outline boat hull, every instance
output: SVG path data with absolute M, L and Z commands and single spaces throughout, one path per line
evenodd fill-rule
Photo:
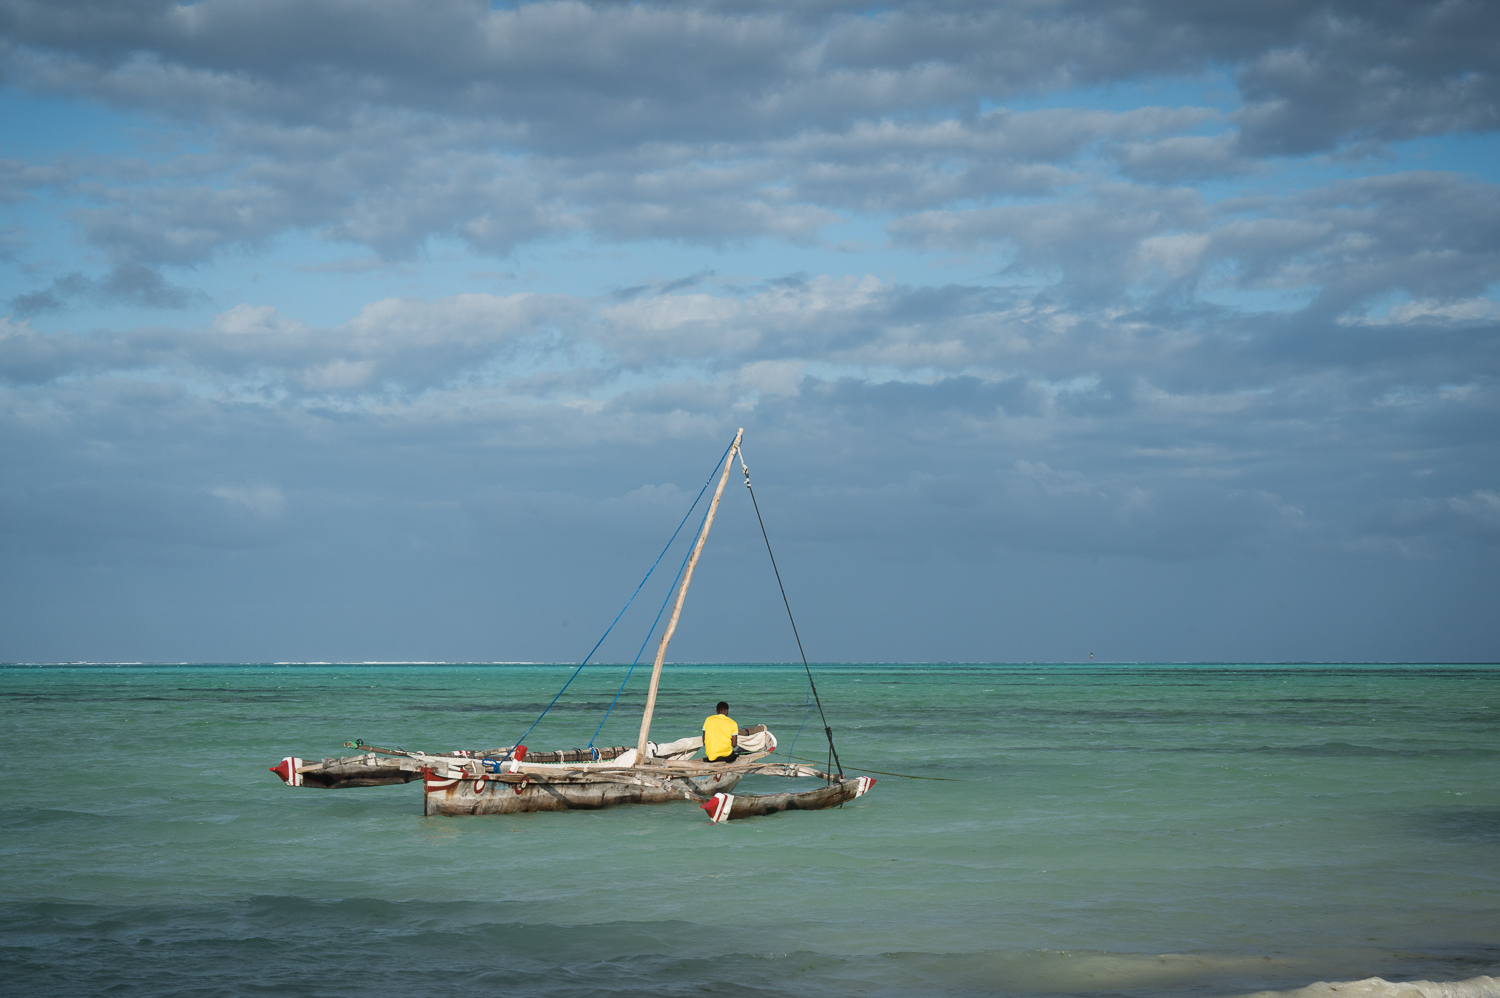
M 335 789 L 403 784 L 421 779 L 423 769 L 434 763 L 460 766 L 476 760 L 487 760 L 492 767 L 496 760 L 512 758 L 543 763 L 589 763 L 606 762 L 633 756 L 634 749 L 619 747 L 528 753 L 523 745 L 480 752 L 462 751 L 433 754 L 415 753 L 402 750 L 378 749 L 354 756 L 323 759 L 314 763 L 291 755 L 269 769 L 290 786 Z
M 421 777 L 421 767 L 408 759 L 387 757 L 371 753 L 353 757 L 325 759 L 311 763 L 301 758 L 289 756 L 269 769 L 290 786 L 329 789 L 392 785 L 413 782 Z
M 320 771 L 302 774 L 301 785 L 329 789 L 337 789 L 405 784 L 421 778 L 420 772 L 392 763 L 378 766 L 350 766 L 344 767 L 328 766 Z
M 598 809 L 627 804 L 659 804 L 687 800 L 701 802 L 716 793 L 732 791 L 744 776 L 740 773 L 723 773 L 676 777 L 651 783 L 612 782 L 600 780 L 566 780 L 535 776 L 520 782 L 481 777 L 450 778 L 430 774 L 424 775 L 424 814 L 453 816 Z
M 876 780 L 870 777 L 858 777 L 809 791 L 756 795 L 734 795 L 727 791 L 715 793 L 711 799 L 700 805 L 714 823 L 776 813 L 791 810 L 819 810 L 840 806 L 869 792 Z

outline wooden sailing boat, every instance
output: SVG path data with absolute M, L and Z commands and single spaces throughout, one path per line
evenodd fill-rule
M 744 430 L 740 428 L 725 457 L 717 486 L 683 573 L 669 621 L 657 648 L 636 746 L 530 754 L 522 745 L 477 752 L 423 753 L 346 743 L 367 750 L 360 755 L 312 763 L 290 756 L 272 769 L 289 785 L 331 788 L 395 784 L 422 779 L 426 815 L 465 815 L 603 808 L 625 803 L 664 803 L 681 800 L 697 801 L 715 822 L 789 810 L 814 810 L 838 806 L 867 792 L 876 780 L 825 773 L 805 764 L 762 761 L 775 751 L 776 739 L 768 730 L 740 737 L 740 747 L 749 753 L 731 763 L 691 760 L 702 745 L 701 735 L 659 745 L 648 740 L 667 649 L 677 627 L 690 582 L 714 520 L 734 459 L 738 456 L 749 486 L 749 475 L 739 451 Z M 821 779 L 827 785 L 812 790 L 764 795 L 735 795 L 731 793 L 748 774 Z

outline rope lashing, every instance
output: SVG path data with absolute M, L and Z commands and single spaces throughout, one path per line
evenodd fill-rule
M 769 540 L 753 489 L 742 447 L 737 456 L 742 468 L 746 488 L 750 495 L 771 563 L 808 679 L 813 697 L 823 724 L 825 735 L 827 739 L 831 764 L 827 768 L 832 769 L 836 767 L 840 781 L 844 778 L 843 769 L 834 744 L 832 729 L 827 722 L 801 641 Z
M 709 484 L 729 454 L 730 447 L 725 452 L 716 464 L 705 485 L 677 528 L 658 557 L 604 633 L 551 701 L 541 712 L 536 719 L 521 737 L 515 742 L 502 761 L 508 761 L 517 746 L 523 743 L 525 739 L 546 715 L 586 665 L 614 628 L 651 576 L 682 528 L 705 492 Z M 593 747 L 591 738 L 590 747 Z

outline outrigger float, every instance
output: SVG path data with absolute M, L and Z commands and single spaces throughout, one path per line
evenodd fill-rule
M 722 473 L 681 578 L 671 616 L 657 648 L 637 745 L 530 753 L 524 744 L 492 749 L 428 753 L 349 742 L 345 746 L 362 750 L 359 754 L 313 762 L 289 756 L 270 769 L 289 786 L 335 789 L 423 782 L 425 815 L 467 815 L 596 809 L 625 804 L 656 804 L 687 800 L 697 802 L 713 823 L 792 810 L 818 810 L 836 807 L 866 794 L 876 781 L 870 777 L 845 777 L 833 746 L 832 730 L 823 719 L 833 773 L 795 762 L 765 761 L 778 747 L 774 735 L 763 727 L 742 730 L 737 739 L 740 756 L 732 762 L 693 760 L 703 743 L 701 735 L 661 744 L 648 741 L 665 655 L 679 620 L 689 584 L 712 525 L 734 460 L 738 459 L 754 504 L 749 474 L 741 452 L 742 428 L 721 460 Z M 820 779 L 825 785 L 810 791 L 736 796 L 732 791 L 749 775 Z M 814 684 L 811 691 L 822 715 Z

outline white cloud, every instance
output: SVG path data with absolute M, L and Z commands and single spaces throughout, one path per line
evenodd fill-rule
M 212 494 L 234 508 L 264 519 L 275 519 L 285 511 L 286 501 L 281 489 L 273 485 L 260 483 L 244 485 L 221 485 L 210 490 Z
M 1500 318 L 1500 304 L 1489 298 L 1475 297 L 1456 301 L 1446 301 L 1430 299 L 1402 302 L 1392 306 L 1383 317 L 1364 320 L 1370 323 L 1399 323 L 1438 321 L 1461 322 L 1492 322 Z

